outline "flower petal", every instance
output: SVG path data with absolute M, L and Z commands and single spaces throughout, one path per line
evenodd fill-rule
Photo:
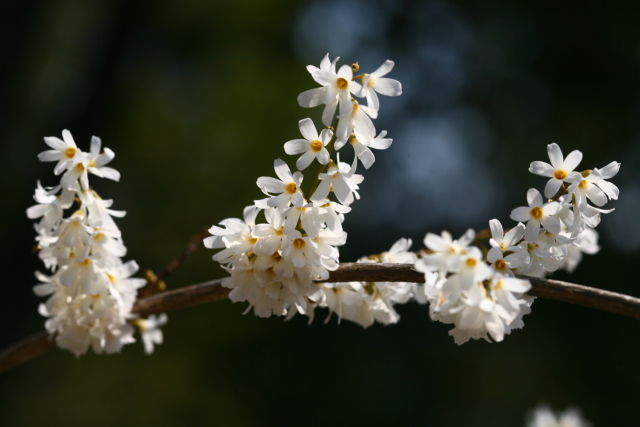
M 310 118 L 306 118 L 299 121 L 299 128 L 302 135 L 309 141 L 313 141 L 319 139 L 317 131 L 315 126 L 313 122 Z
M 564 168 L 567 173 L 572 172 L 579 164 L 582 161 L 583 155 L 579 150 L 574 150 L 568 155 L 564 161 Z
M 563 162 L 563 157 L 562 152 L 560 148 L 556 143 L 552 143 L 547 146 L 548 153 L 552 166 L 556 169 L 562 169 L 564 165 Z

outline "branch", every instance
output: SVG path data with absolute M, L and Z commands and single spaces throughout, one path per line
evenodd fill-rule
M 640 319 L 640 299 L 617 293 L 556 280 L 519 276 L 522 279 L 529 280 L 532 285 L 529 295 L 560 301 Z M 132 312 L 142 317 L 163 312 L 169 312 L 227 298 L 230 290 L 221 286 L 224 278 L 157 294 L 137 301 Z M 417 271 L 409 264 L 344 263 L 335 271 L 330 272 L 329 282 L 365 281 L 370 282 L 403 282 L 424 283 L 424 274 Z M 34 358 L 49 349 L 56 346 L 44 331 L 33 335 L 6 348 L 0 352 L 0 373 Z

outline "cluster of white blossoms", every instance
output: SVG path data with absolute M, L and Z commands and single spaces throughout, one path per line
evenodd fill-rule
M 327 54 L 318 67 L 308 66 L 311 77 L 322 86 L 299 94 L 298 103 L 305 108 L 325 105 L 322 120 L 326 127 L 319 132 L 311 119 L 305 118 L 298 123 L 303 138 L 291 140 L 283 145 L 286 154 L 299 156 L 296 162 L 297 171 L 293 173 L 285 161 L 276 158 L 274 165 L 276 177 L 259 177 L 257 184 L 267 197 L 245 208 L 243 219 L 232 218 L 224 220 L 209 230 L 212 236 L 204 240 L 205 247 L 222 250 L 213 256 L 231 275 L 222 285 L 231 289 L 229 297 L 234 302 L 248 302 L 257 316 L 268 317 L 274 315 L 291 317 L 297 313 L 305 314 L 312 320 L 315 307 L 326 307 L 340 319 L 348 319 L 367 327 L 376 320 L 383 323 L 395 323 L 399 318 L 392 304 L 407 302 L 413 295 L 411 283 L 315 283 L 329 278 L 329 272 L 337 268 L 339 261 L 339 246 L 345 244 L 347 235 L 342 226 L 344 215 L 350 212 L 350 204 L 359 197 L 358 189 L 364 178 L 356 170 L 359 162 L 368 170 L 376 159 L 371 149 L 386 150 L 392 143 L 384 131 L 377 133 L 372 120 L 376 118 L 380 107 L 378 95 L 399 96 L 402 91 L 400 82 L 383 77 L 392 70 L 394 63 L 388 60 L 377 70 L 370 74 L 353 75 L 359 70 L 357 65 L 342 65 L 336 73 L 337 57 L 332 62 Z M 411 241 L 401 239 L 388 252 L 362 262 L 382 262 L 415 263 L 417 256 L 408 251 Z M 315 160 L 319 165 L 306 191 L 302 191 L 303 173 Z M 341 162 L 337 151 L 350 144 L 354 150 L 352 164 Z M 366 98 L 367 105 L 362 105 L 353 97 Z M 262 212 L 266 223 L 257 223 L 257 218 Z
M 48 318 L 44 326 L 60 348 L 67 349 L 78 356 L 87 352 L 90 345 L 95 353 L 118 353 L 124 344 L 135 342 L 133 323 L 142 334 L 147 354 L 153 352 L 153 343 L 161 344 L 162 334 L 158 327 L 166 322 L 166 315 L 137 320 L 131 313 L 139 287 L 145 286 L 146 280 L 130 277 L 138 271 L 138 265 L 132 260 L 125 263 L 122 259 L 127 251 L 113 217 L 123 217 L 126 212 L 111 210 L 112 200 L 103 200 L 89 185 L 89 174 L 118 181 L 121 175 L 115 170 L 106 166 L 116 155 L 106 147 L 101 152 L 101 140 L 94 136 L 88 153 L 82 152 L 76 145 L 69 131 L 64 129 L 62 140 L 56 137 L 44 137 L 45 142 L 52 149 L 38 154 L 42 162 L 57 162 L 53 173 L 62 175 L 59 186 L 43 188 L 39 181 L 33 198 L 38 204 L 27 209 L 27 217 L 40 220 L 35 224 L 37 246 L 40 258 L 51 272 L 49 276 L 36 271 L 36 277 L 42 282 L 33 288 L 37 296 L 50 296 L 45 304 L 40 304 L 39 313 Z M 76 208 L 68 217 L 64 217 L 65 210 L 72 208 L 75 204 Z
M 568 409 L 562 413 L 556 415 L 551 409 L 545 406 L 537 408 L 532 414 L 526 427 L 590 427 L 593 425 L 582 418 L 580 412 L 576 409 Z
M 607 181 L 618 173 L 620 163 L 613 162 L 601 169 L 574 172 L 583 157 L 579 151 L 572 151 L 565 160 L 557 144 L 549 144 L 548 151 L 551 163 L 532 162 L 530 172 L 550 178 L 545 188 L 546 203 L 536 189 L 527 192 L 527 206 L 514 209 L 510 217 L 519 223 L 505 232 L 498 219 L 490 220 L 490 229 L 479 235 L 470 229 L 457 241 L 447 232 L 437 235 L 428 233 L 424 241 L 427 249 L 418 256 L 410 251 L 411 240 L 401 239 L 387 252 L 358 261 L 412 264 L 425 274 L 425 284 L 364 282 L 324 283 L 339 264 L 339 247 L 347 242 L 342 224 L 353 200 L 360 199 L 358 190 L 365 177 L 356 173 L 358 161 L 368 170 L 376 160 L 371 149 L 387 149 L 392 143 L 383 130 L 378 136 L 373 123 L 380 106 L 377 94 L 396 96 L 402 92 L 399 81 L 383 77 L 393 69 L 393 61 L 387 61 L 373 73 L 354 76 L 359 65 L 344 65 L 336 72 L 337 57 L 331 62 L 327 54 L 318 67 L 308 65 L 307 70 L 321 87 L 302 92 L 297 99 L 302 107 L 325 106 L 321 119 L 326 128 L 319 132 L 310 118 L 300 120 L 299 127 L 303 138 L 284 143 L 285 153 L 298 156 L 293 174 L 286 161 L 275 159 L 275 177 L 260 177 L 256 184 L 268 196 L 245 208 L 243 220 L 230 217 L 208 231 L 213 235 L 204 240 L 205 247 L 222 250 L 213 256 L 231 275 L 222 285 L 231 289 L 229 297 L 234 302 L 248 302 L 258 316 L 292 316 L 299 312 L 313 319 L 315 307 L 326 307 L 340 319 L 346 319 L 367 327 L 377 321 L 384 324 L 396 323 L 400 318 L 393 306 L 413 300 L 430 306 L 430 318 L 455 326 L 449 333 L 458 344 L 481 338 L 502 341 L 511 330 L 523 327 L 522 317 L 529 312 L 534 298 L 525 294 L 532 285 L 516 275 L 541 277 L 560 268 L 573 271 L 585 253 L 598 253 L 598 235 L 594 229 L 600 221 L 600 214 L 612 212 L 600 208 L 610 199 L 618 199 L 618 187 Z M 302 191 L 303 173 L 316 160 L 319 165 L 306 192 Z M 355 149 L 352 164 L 341 162 L 338 152 L 348 143 Z M 267 223 L 257 223 L 258 215 L 262 212 Z M 366 98 L 368 105 L 361 105 L 354 97 Z
M 551 164 L 539 161 L 531 163 L 529 172 L 549 178 L 544 191 L 546 202 L 535 188 L 527 192 L 527 206 L 519 207 L 511 211 L 511 219 L 519 223 L 505 233 L 502 224 L 496 219 L 490 220 L 490 235 L 483 237 L 469 229 L 459 240 L 453 240 L 449 233 L 443 232 L 440 236 L 428 233 L 424 241 L 426 248 L 415 267 L 425 273 L 426 282 L 423 291 L 430 304 L 431 319 L 456 326 L 448 332 L 459 345 L 472 338 L 500 341 L 512 330 L 523 327 L 522 316 L 529 313 L 533 298 L 525 294 L 532 286 L 527 280 L 517 279 L 516 275 L 542 277 L 559 269 L 574 270 L 584 255 L 599 252 L 598 235 L 594 228 L 600 223 L 601 214 L 613 211 L 601 209 L 609 199 L 617 200 L 619 189 L 607 180 L 616 175 L 621 164 L 614 161 L 603 168 L 574 172 L 582 159 L 582 152 L 575 150 L 564 159 L 559 146 L 555 143 L 547 146 Z M 486 239 L 489 244 L 487 248 L 483 243 Z

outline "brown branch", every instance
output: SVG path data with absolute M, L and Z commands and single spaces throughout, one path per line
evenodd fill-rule
M 519 276 L 531 282 L 532 287 L 528 294 L 538 297 L 560 301 L 640 319 L 640 299 L 608 291 L 556 280 Z M 226 298 L 230 290 L 221 286 L 224 279 L 216 280 L 157 294 L 137 301 L 132 311 L 142 317 L 163 312 L 168 312 Z M 344 263 L 336 271 L 330 272 L 330 277 L 328 281 L 335 282 L 364 281 L 369 282 L 403 282 L 424 283 L 424 275 L 414 269 L 413 265 L 403 264 Z M 0 352 L 0 373 L 22 363 L 32 359 L 49 349 L 55 347 L 55 343 L 49 339 L 45 332 L 41 332 L 6 348 Z

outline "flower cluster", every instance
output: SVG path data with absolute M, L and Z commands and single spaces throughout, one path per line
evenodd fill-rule
M 416 264 L 416 268 L 425 273 L 426 282 L 424 292 L 430 304 L 431 318 L 455 326 L 449 333 L 459 345 L 473 338 L 500 341 L 512 330 L 523 327 L 522 316 L 529 313 L 533 298 L 524 294 L 531 288 L 529 281 L 514 277 L 520 275 L 539 277 L 562 268 L 572 272 L 585 254 L 593 254 L 599 252 L 598 235 L 594 229 L 600 222 L 600 214 L 612 212 L 601 208 L 609 199 L 617 200 L 619 189 L 607 180 L 617 174 L 621 163 L 613 162 L 601 169 L 574 172 L 582 158 L 582 152 L 575 150 L 564 159 L 558 144 L 549 144 L 548 149 L 551 164 L 538 161 L 531 163 L 530 172 L 550 178 L 545 187 L 546 202 L 535 188 L 527 192 L 527 206 L 515 208 L 511 213 L 511 219 L 519 223 L 506 232 L 497 218 L 490 221 L 490 228 L 484 237 L 469 229 L 459 240 L 453 240 L 449 233 L 443 232 L 440 236 L 428 233 L 424 241 L 427 250 Z M 488 247 L 483 245 L 482 240 L 488 240 Z M 598 207 L 590 206 L 589 200 Z
M 50 296 L 45 304 L 40 304 L 39 313 L 49 318 L 44 325 L 60 348 L 67 349 L 77 355 L 85 354 L 90 345 L 96 353 L 111 353 L 120 351 L 123 345 L 134 342 L 131 310 L 136 299 L 137 289 L 146 284 L 145 280 L 130 277 L 138 271 L 138 265 L 132 260 L 125 263 L 122 259 L 127 251 L 113 217 L 123 217 L 126 212 L 111 210 L 112 200 L 103 200 L 89 185 L 89 174 L 118 181 L 121 176 L 116 170 L 106 166 L 116 156 L 109 148 L 101 149 L 101 140 L 94 136 L 88 153 L 82 152 L 76 145 L 69 131 L 64 129 L 62 140 L 56 137 L 44 137 L 45 142 L 52 149 L 39 154 L 39 159 L 44 162 L 56 161 L 54 173 L 62 176 L 58 186 L 43 189 L 39 181 L 34 196 L 37 203 L 26 211 L 30 219 L 40 219 L 35 225 L 37 246 L 40 258 L 51 272 L 50 276 L 35 272 L 41 284 L 34 286 L 34 292 L 39 296 Z M 161 333 L 157 328 L 160 322 L 135 320 L 140 326 L 147 352 L 153 351 L 152 342 L 161 342 Z M 68 217 L 64 217 L 65 210 L 72 208 L 75 203 L 78 207 Z
M 388 60 L 377 70 L 370 74 L 353 75 L 359 70 L 357 64 L 341 66 L 336 73 L 337 58 L 331 61 L 328 54 L 322 60 L 319 67 L 307 66 L 312 78 L 322 86 L 299 94 L 298 103 L 305 108 L 325 105 L 322 120 L 327 127 L 319 132 L 311 119 L 305 118 L 298 123 L 302 138 L 285 142 L 284 149 L 287 154 L 299 156 L 296 162 L 297 171 L 293 173 L 285 161 L 276 158 L 274 165 L 276 177 L 259 177 L 257 185 L 267 197 L 244 209 L 243 219 L 232 218 L 224 220 L 209 230 L 212 236 L 204 240 L 205 247 L 222 250 L 213 256 L 231 275 L 222 285 L 231 289 L 229 297 L 234 302 L 248 302 L 257 316 L 285 315 L 289 318 L 299 312 L 313 318 L 315 306 L 327 307 L 339 316 L 368 326 L 376 319 L 384 323 L 393 323 L 399 318 L 391 304 L 409 299 L 411 295 L 409 284 L 379 284 L 353 283 L 341 284 L 315 283 L 329 278 L 329 272 L 337 268 L 339 261 L 339 247 L 347 241 L 342 226 L 344 215 L 350 212 L 350 204 L 360 197 L 358 191 L 364 177 L 356 172 L 359 161 L 368 170 L 376 159 L 371 149 L 387 149 L 392 143 L 383 130 L 378 136 L 372 120 L 377 118 L 380 105 L 378 95 L 398 96 L 402 92 L 400 82 L 383 77 L 392 70 L 394 63 Z M 415 255 L 406 253 L 411 241 L 402 240 L 382 257 L 388 262 L 415 262 Z M 306 191 L 302 191 L 303 173 L 316 160 L 319 166 Z M 337 152 L 348 143 L 354 148 L 353 163 L 341 162 Z M 362 105 L 353 97 L 366 98 L 367 105 Z M 266 222 L 257 224 L 257 217 L 262 213 Z M 335 161 L 330 157 L 336 152 Z

